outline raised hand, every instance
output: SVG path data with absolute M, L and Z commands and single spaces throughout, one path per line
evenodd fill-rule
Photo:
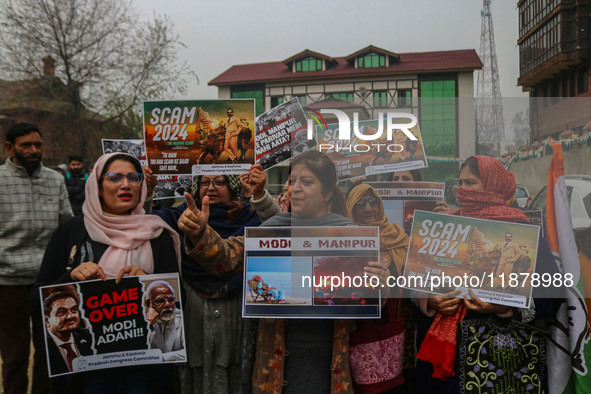
M 248 182 L 251 188 L 252 195 L 255 200 L 259 200 L 264 197 L 265 191 L 265 185 L 267 177 L 265 172 L 260 164 L 254 164 L 249 168 L 248 177 Z
M 154 191 L 155 187 L 157 183 L 156 177 L 154 176 L 152 171 L 150 167 L 148 166 L 142 166 L 143 169 L 145 177 L 145 181 L 147 188 L 147 193 L 146 198 L 150 198 L 152 195 Z
M 436 203 L 436 207 L 432 210 L 435 212 L 444 213 L 451 212 L 452 210 L 451 206 L 446 202 L 444 201 L 439 201 Z
M 207 196 L 203 197 L 202 202 L 202 210 L 198 209 L 192 197 L 189 193 L 185 193 L 184 196 L 187 202 L 187 208 L 183 213 L 179 219 L 178 222 L 179 229 L 184 232 L 187 237 L 196 245 L 199 241 L 207 224 L 209 217 L 209 197 Z
M 380 261 L 370 261 L 366 267 L 364 267 L 364 273 L 371 277 L 373 276 L 377 277 L 379 282 L 378 287 L 386 287 L 388 278 L 390 275 L 390 270 L 385 264 Z

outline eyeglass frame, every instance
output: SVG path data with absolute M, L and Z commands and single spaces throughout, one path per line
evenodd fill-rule
M 378 207 L 379 205 L 379 198 L 373 197 L 374 198 L 366 199 L 361 199 L 357 201 L 354 205 L 354 207 L 363 208 L 368 204 L 371 206 L 369 207 Z
M 199 188 L 202 189 L 209 189 L 210 186 L 213 185 L 214 189 L 218 190 L 229 184 L 228 180 L 222 179 L 215 179 L 212 181 L 208 180 L 202 181 L 200 180 L 199 184 Z M 218 183 L 216 186 L 216 182 Z
M 136 186 L 137 186 L 141 185 L 144 179 L 144 175 L 142 173 L 134 172 L 129 172 L 129 173 L 125 175 L 121 173 L 115 172 L 110 172 L 112 173 L 107 173 L 103 175 L 102 180 L 106 179 L 110 182 L 116 184 L 120 184 L 122 183 L 124 178 L 128 180 L 129 185 Z M 121 176 L 121 179 L 117 181 L 110 179 L 114 176 Z M 140 181 L 133 180 L 129 178 L 130 174 L 132 176 L 136 176 L 139 180 Z

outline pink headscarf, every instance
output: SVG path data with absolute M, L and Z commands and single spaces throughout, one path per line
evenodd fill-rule
M 105 164 L 109 158 L 118 153 L 102 155 L 97 161 L 85 187 L 86 198 L 82 208 L 86 228 L 90 237 L 93 241 L 105 244 L 109 246 L 98 263 L 108 277 L 115 277 L 123 267 L 133 265 L 140 267 L 144 272 L 151 274 L 154 270 L 154 264 L 150 240 L 158 237 L 164 229 L 168 230 L 173 241 L 178 264 L 180 268 L 180 244 L 178 234 L 158 216 L 152 215 L 146 215 L 143 206 L 146 199 L 147 189 L 145 182 L 142 183 L 139 202 L 129 215 L 109 216 L 104 216 L 99 195 L 99 178 Z M 128 155 L 135 160 L 134 156 Z

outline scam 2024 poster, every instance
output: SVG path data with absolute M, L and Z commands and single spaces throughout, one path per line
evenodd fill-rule
M 254 163 L 254 99 L 234 99 L 233 100 L 157 101 L 144 103 L 144 135 L 148 164 L 155 175 L 216 174 L 246 173 L 250 165 Z

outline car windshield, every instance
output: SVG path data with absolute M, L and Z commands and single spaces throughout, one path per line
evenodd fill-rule
M 546 193 L 546 187 L 544 187 L 539 193 L 531 204 L 529 208 L 533 210 L 541 210 L 543 211 L 545 207 Z
M 546 187 L 544 187 L 538 194 L 529 207 L 530 209 L 535 210 L 540 210 L 545 211 L 546 195 Z M 567 186 L 567 199 L 570 203 L 571 196 L 573 188 L 571 186 Z M 587 204 L 591 204 L 591 200 L 586 200 L 589 201 L 585 205 L 589 212 L 589 208 Z

